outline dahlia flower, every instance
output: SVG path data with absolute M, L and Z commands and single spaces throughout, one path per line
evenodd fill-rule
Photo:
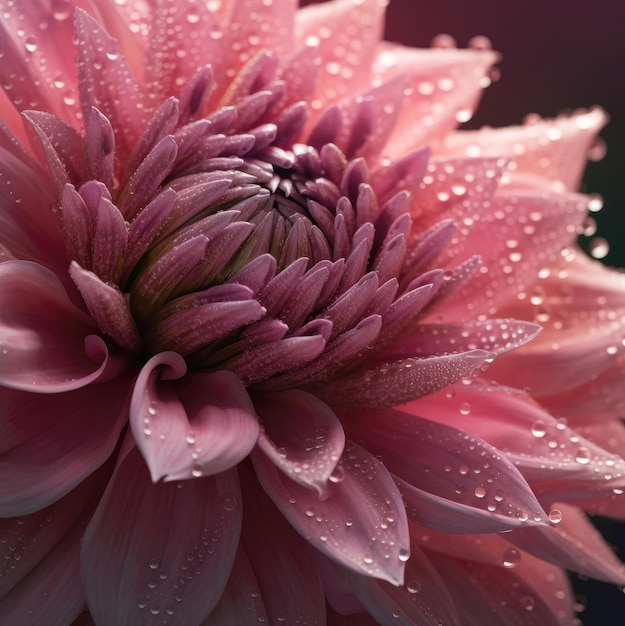
M 625 433 L 619 418 L 625 407 L 625 284 L 622 276 L 588 260 L 575 246 L 591 198 L 576 193 L 589 148 L 606 118 L 598 108 L 510 129 L 458 132 L 457 126 L 470 117 L 498 55 L 488 48 L 415 50 L 381 41 L 384 0 L 336 0 L 299 9 L 295 0 L 1 0 L 0 47 L 0 257 L 0 499 L 2 563 L 0 610 L 4 624 L 234 626 L 257 624 L 570 625 L 574 603 L 565 570 L 625 585 L 625 570 L 588 520 L 586 513 L 625 518 Z

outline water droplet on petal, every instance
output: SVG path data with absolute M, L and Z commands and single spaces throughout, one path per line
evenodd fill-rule
M 503 563 L 504 567 L 511 569 L 519 565 L 521 558 L 521 553 L 517 550 L 513 548 L 509 548 L 504 552 L 503 557 Z
M 537 438 L 543 438 L 546 434 L 546 426 L 545 422 L 541 420 L 537 420 L 531 427 L 531 432 L 533 436 Z
M 562 521 L 563 516 L 562 512 L 559 509 L 555 508 L 550 511 L 548 516 L 550 521 L 554 524 L 557 524 Z

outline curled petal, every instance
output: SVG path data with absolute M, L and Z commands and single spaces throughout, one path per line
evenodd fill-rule
M 327 483 L 342 454 L 345 442 L 345 437 L 339 420 L 330 408 L 314 396 L 305 392 L 296 390 L 290 390 L 279 393 L 259 394 L 254 396 L 254 405 L 263 423 L 264 428 L 258 437 L 258 446 L 289 478 L 307 487 L 316 489 L 320 495 L 326 493 Z
M 353 442 L 348 442 L 342 457 L 329 484 L 327 496 L 322 502 L 314 492 L 285 477 L 265 455 L 255 452 L 252 457 L 259 480 L 276 505 L 299 533 L 315 547 L 335 561 L 356 572 L 388 581 L 393 584 L 402 584 L 404 564 L 409 555 L 408 526 L 403 502 L 388 471 L 373 456 Z
M 186 482 L 152 484 L 143 460 L 136 448 L 126 446 L 106 491 L 86 531 L 82 545 L 81 570 L 88 608 L 97 624 L 153 624 L 155 614 L 177 609 L 180 596 L 185 608 L 174 619 L 182 626 L 192 626 L 201 622 L 218 602 L 226 583 L 236 554 L 241 524 L 241 496 L 236 472 L 232 471 Z
M 98 379 L 112 363 L 107 346 L 94 334 L 95 326 L 92 320 L 72 304 L 58 278 L 49 270 L 32 262 L 22 261 L 8 261 L 0 265 L 0 381 L 5 386 L 32 392 L 47 393 L 62 392 L 80 388 Z
M 245 389 L 238 378 L 230 372 L 223 371 L 208 373 L 185 374 L 186 367 L 182 358 L 174 352 L 163 352 L 151 358 L 143 368 L 135 384 L 130 409 L 130 422 L 136 443 L 147 463 L 153 482 L 179 480 L 217 474 L 233 467 L 247 455 L 256 443 L 259 430 L 254 408 Z

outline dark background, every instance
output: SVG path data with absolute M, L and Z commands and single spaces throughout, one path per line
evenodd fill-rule
M 413 46 L 428 47 L 435 34 L 451 34 L 463 48 L 474 35 L 486 35 L 492 42 L 493 48 L 502 53 L 501 79 L 486 90 L 480 108 L 469 124 L 473 128 L 483 125 L 501 126 L 521 123 L 527 113 L 551 117 L 566 109 L 600 105 L 610 114 L 611 121 L 601 134 L 608 147 L 604 160 L 588 164 L 583 191 L 602 194 L 605 208 L 594 216 L 598 225 L 597 235 L 609 240 L 610 251 L 603 261 L 608 265 L 625 267 L 625 72 L 625 0 L 414 0 L 392 0 L 387 13 L 386 39 Z M 585 626 L 625 626 L 625 595 L 615 586 L 578 580 L 572 577 L 579 600 L 587 608 L 578 615 Z M 625 525 L 596 520 L 607 540 L 616 547 L 621 558 L 625 559 Z M 580 241 L 585 247 L 589 241 Z

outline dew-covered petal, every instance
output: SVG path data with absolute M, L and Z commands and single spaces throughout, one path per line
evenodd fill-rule
M 356 572 L 388 581 L 393 584 L 402 584 L 404 564 L 409 554 L 409 543 L 407 521 L 403 503 L 391 476 L 378 460 L 355 443 L 349 441 L 328 485 L 327 493 L 321 501 L 317 493 L 289 479 L 263 454 L 256 452 L 252 455 L 256 472 L 263 487 L 283 514 L 300 534 L 316 548 L 338 563 Z
M 442 575 L 466 626 L 509 626 L 514 623 L 520 626 L 563 626 L 573 621 L 573 595 L 566 575 L 561 569 L 524 553 L 518 565 L 510 570 L 504 569 L 503 562 L 500 567 L 446 556 L 432 551 L 425 551 L 429 559 Z M 499 537 L 491 535 L 483 537 L 485 542 Z
M 148 466 L 154 483 L 160 480 L 171 481 L 218 474 L 232 468 L 246 456 L 256 443 L 259 429 L 254 407 L 239 379 L 228 371 L 187 373 L 183 359 L 177 353 L 165 352 L 152 357 L 141 370 L 134 387 L 130 409 L 130 423 L 136 443 Z
M 405 566 L 404 585 L 394 586 L 385 581 L 359 575 L 352 576 L 351 584 L 355 593 L 369 613 L 381 624 L 391 623 L 403 626 L 431 626 L 435 624 L 443 624 L 451 626 L 459 626 L 461 622 L 450 594 L 444 582 L 444 574 L 437 572 L 419 546 L 412 544 L 411 554 Z
M 522 392 L 492 385 L 473 382 L 469 385 L 457 385 L 431 396 L 419 399 L 406 406 L 409 411 L 447 425 L 461 428 L 484 439 L 512 461 L 543 499 L 556 500 L 588 495 L 602 484 L 606 486 L 612 481 L 622 482 L 625 474 L 625 462 L 620 456 L 608 452 L 587 440 L 566 425 L 566 420 L 559 420 L 553 417 Z
M 90 114 L 92 107 L 96 107 L 106 117 L 114 122 L 113 127 L 116 132 L 115 139 L 116 146 L 129 155 L 140 134 L 143 118 L 141 96 L 138 84 L 116 41 L 105 31 L 101 25 L 84 11 L 78 10 L 76 14 L 76 23 L 78 47 L 77 62 L 80 99 L 84 117 L 87 118 Z
M 239 539 L 242 510 L 238 477 L 235 470 L 189 481 L 153 484 L 141 455 L 137 449 L 126 444 L 110 483 L 86 531 L 82 544 L 81 571 L 88 607 L 96 623 L 104 626 L 152 624 L 156 614 L 173 615 L 179 626 L 194 626 L 203 620 L 217 603 L 226 584 L 235 556 Z
M 108 367 L 114 366 L 115 359 L 110 357 L 107 346 L 95 333 L 94 324 L 90 318 L 72 304 L 59 280 L 50 270 L 29 261 L 8 261 L 0 265 L 0 380 L 3 385 L 32 392 L 47 393 L 67 391 L 85 386 L 99 378 Z
M 53 503 L 66 494 L 103 464 L 112 453 L 127 419 L 127 398 L 130 381 L 124 378 L 94 385 L 64 393 L 52 394 L 37 394 L 0 387 L 3 426 L 0 438 L 0 517 L 12 517 L 29 514 Z M 85 407 L 89 407 L 89 419 L 85 419 Z
M 409 413 L 392 409 L 363 410 L 340 414 L 349 437 L 363 441 L 371 452 L 380 456 L 388 470 L 400 480 L 399 485 L 408 506 L 408 514 L 421 524 L 449 532 L 472 533 L 499 531 L 516 527 L 527 523 L 545 523 L 547 518 L 530 487 L 516 467 L 496 449 L 478 437 L 456 428 L 425 419 L 417 415 L 411 405 Z
M 427 50 L 413 49 L 393 44 L 385 43 L 377 47 L 373 68 L 373 79 L 386 80 L 404 74 L 408 77 L 408 92 L 393 134 L 386 148 L 389 154 L 404 154 L 415 147 L 432 143 L 459 124 L 470 119 L 476 106 L 491 67 L 498 59 L 498 54 L 490 50 L 431 49 Z
M 551 518 L 558 523 L 554 526 L 548 526 L 518 529 L 506 537 L 511 543 L 543 560 L 590 577 L 612 583 L 623 585 L 625 581 L 625 566 L 619 561 L 614 552 L 584 514 L 576 507 L 566 504 L 558 503 L 557 508 L 552 509 Z
M 437 391 L 462 378 L 468 378 L 494 359 L 494 354 L 483 350 L 477 349 L 455 354 L 417 358 L 408 358 L 378 365 L 366 363 L 334 380 L 324 382 L 323 386 L 314 386 L 315 393 L 332 404 L 344 407 L 353 406 L 370 408 L 375 407 L 383 407 L 401 404 Z
M 562 115 L 554 119 L 548 120 L 529 117 L 524 125 L 508 127 L 499 129 L 483 128 L 477 131 L 463 131 L 446 136 L 442 143 L 440 150 L 449 155 L 490 156 L 502 156 L 512 160 L 514 164 L 514 177 L 518 174 L 532 174 L 544 179 L 549 186 L 559 185 L 573 191 L 577 190 L 591 150 L 595 143 L 598 131 L 607 123 L 607 116 L 599 107 L 587 111 L 581 110 L 569 115 Z
M 254 406 L 260 417 L 263 427 L 258 439 L 258 446 L 290 479 L 306 487 L 316 489 L 320 495 L 326 493 L 328 482 L 342 454 L 345 443 L 345 436 L 339 420 L 330 408 L 311 394 L 297 390 L 288 390 L 280 393 L 254 394 Z
M 258 483 L 251 466 L 245 464 L 239 467 L 245 506 L 242 534 L 242 543 L 253 567 L 258 586 L 270 623 L 325 623 L 325 600 L 318 570 L 314 562 L 314 550 L 297 534 Z

